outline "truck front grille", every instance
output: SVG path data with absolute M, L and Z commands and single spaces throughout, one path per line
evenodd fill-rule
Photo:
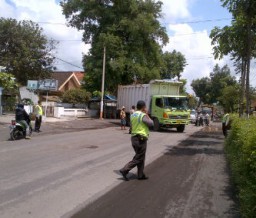
M 169 119 L 188 119 L 188 116 L 186 115 L 171 115 L 170 114 Z

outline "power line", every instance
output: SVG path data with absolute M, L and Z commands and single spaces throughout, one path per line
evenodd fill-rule
M 232 18 L 215 18 L 217 19 L 212 19 L 198 20 L 192 21 L 176 22 L 178 23 L 174 22 L 163 22 L 161 23 L 165 25 L 172 24 L 176 24 L 174 25 L 181 24 L 194 24 L 199 23 L 214 22 L 218 22 L 228 20 L 232 20 Z M 65 23 L 53 22 L 39 21 L 41 22 L 36 22 L 40 24 L 53 25 L 63 25 L 67 26 L 67 24 Z
M 63 23 L 47 22 L 41 21 L 43 22 L 38 22 L 36 23 L 43 24 L 56 25 L 63 25 L 67 26 L 67 24 Z
M 194 57 L 188 58 L 185 60 L 201 60 L 208 59 L 212 59 L 213 57 L 206 56 L 204 57 Z
M 164 23 L 165 22 L 161 23 L 167 25 L 170 24 L 175 24 L 173 25 L 182 24 L 195 24 L 199 23 L 214 22 L 218 22 L 228 20 L 232 20 L 232 18 L 220 18 L 216 19 L 208 19 L 204 20 L 188 21 L 180 22 L 174 23 L 176 22 Z
M 74 64 L 64 60 L 55 56 L 52 56 L 55 58 L 65 63 L 73 66 L 81 69 L 84 70 L 83 68 Z

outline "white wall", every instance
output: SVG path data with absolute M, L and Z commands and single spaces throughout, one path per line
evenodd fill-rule
M 32 92 L 28 91 L 26 87 L 24 86 L 22 87 L 19 88 L 19 89 L 21 97 L 21 99 L 26 98 L 28 98 L 32 100 L 35 105 L 38 101 L 39 100 L 38 95 L 34 94 L 34 92 Z

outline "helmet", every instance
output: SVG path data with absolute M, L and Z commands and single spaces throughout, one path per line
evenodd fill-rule
M 16 106 L 19 108 L 20 108 L 24 109 L 24 105 L 20 103 Z

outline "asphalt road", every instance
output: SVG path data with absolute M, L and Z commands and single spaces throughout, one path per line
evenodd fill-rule
M 145 181 L 138 181 L 134 175 L 132 181 L 124 182 L 71 217 L 74 218 L 103 218 L 107 217 L 116 218 L 122 217 L 123 218 L 164 218 L 168 217 L 177 218 L 211 218 L 236 218 L 240 217 L 232 186 L 229 177 L 229 170 L 226 163 L 223 148 L 223 137 L 219 128 L 214 126 L 212 127 L 206 127 L 202 130 L 194 133 L 188 138 L 181 141 L 178 146 L 168 146 L 165 154 L 145 168 L 150 179 Z
M 148 145 L 146 165 L 146 172 L 150 179 L 146 181 L 137 181 L 135 176 L 136 170 L 131 173 L 132 181 L 124 182 L 118 173 L 119 169 L 132 158 L 133 152 L 127 131 L 121 131 L 119 127 L 112 123 L 105 125 L 100 120 L 94 129 L 87 123 L 87 130 L 79 129 L 75 132 L 70 122 L 66 124 L 62 123 L 64 134 L 56 130 L 61 127 L 56 126 L 49 132 L 44 131 L 34 136 L 31 140 L 5 141 L 0 141 L 0 204 L 1 218 L 21 218 L 34 217 L 39 218 L 72 217 L 119 217 L 236 217 L 235 208 L 236 206 L 232 198 L 232 187 L 230 186 L 227 168 L 223 153 L 223 138 L 218 129 L 214 128 L 196 133 L 201 127 L 188 126 L 185 133 L 181 134 L 174 131 L 152 132 Z

